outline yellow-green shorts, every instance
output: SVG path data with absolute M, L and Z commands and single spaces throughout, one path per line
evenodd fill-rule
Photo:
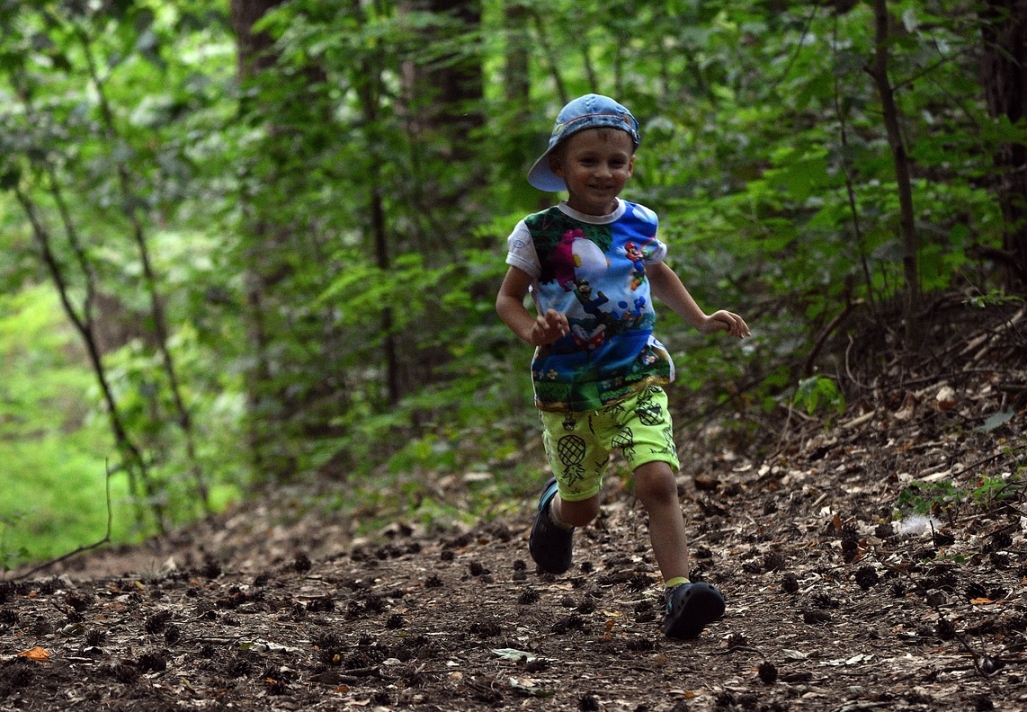
M 652 461 L 667 462 L 676 473 L 680 467 L 673 438 L 673 431 L 666 393 L 660 386 L 649 386 L 635 396 L 597 411 L 575 413 L 541 412 L 544 444 L 550 465 L 558 482 L 560 497 L 567 501 L 582 501 L 599 493 L 602 489 L 603 475 L 612 451 L 619 451 L 632 470 Z

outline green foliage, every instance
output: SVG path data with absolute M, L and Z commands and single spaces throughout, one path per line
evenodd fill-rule
M 807 415 L 813 415 L 819 412 L 825 411 L 829 414 L 839 414 L 845 411 L 845 399 L 834 380 L 820 375 L 816 375 L 801 380 L 793 398 L 794 405 L 806 411 Z
M 0 491 L 0 512 L 7 565 L 54 557 L 102 538 L 107 515 L 104 491 L 105 472 L 114 449 L 92 375 L 82 362 L 81 348 L 62 317 L 53 293 L 46 285 L 0 297 L 0 449 L 4 486 Z M 245 482 L 238 474 L 245 463 L 234 455 L 239 434 L 220 430 L 240 421 L 239 407 L 226 408 L 223 398 L 220 406 L 205 405 L 200 425 L 212 427 L 200 454 L 213 482 L 213 507 L 221 508 L 239 495 Z M 115 474 L 112 481 L 113 542 L 130 542 L 155 532 L 138 526 L 135 512 L 141 497 L 132 495 L 125 475 Z M 196 504 L 180 466 L 159 467 L 154 476 L 166 482 L 162 494 L 176 522 L 188 521 L 197 515 Z M 133 426 L 143 432 L 153 431 L 142 416 Z
M 197 516 L 195 468 L 224 498 L 256 481 L 311 473 L 341 457 L 353 474 L 500 472 L 537 429 L 526 370 L 530 352 L 498 321 L 493 308 L 508 234 L 518 219 L 546 202 L 522 179 L 562 102 L 588 90 L 616 95 L 641 119 L 644 139 L 626 196 L 656 209 L 672 264 L 704 308 L 728 308 L 747 316 L 755 335 L 738 349 L 693 333 L 664 309 L 657 329 L 679 364 L 679 388 L 730 397 L 733 383 L 750 382 L 745 402 L 768 411 L 787 399 L 810 414 L 842 412 L 846 402 L 834 380 L 797 377 L 815 336 L 853 299 L 878 308 L 905 290 L 895 169 L 867 66 L 873 53 L 873 7 L 678 0 L 659 3 L 541 1 L 467 3 L 467 15 L 411 12 L 401 4 L 295 1 L 278 5 L 258 25 L 275 43 L 256 70 L 237 77 L 236 48 L 225 5 L 128 0 L 112 4 L 0 3 L 0 307 L 0 416 L 0 461 L 23 473 L 77 463 L 60 481 L 94 492 L 99 462 L 114 452 L 102 387 L 76 334 L 53 321 L 55 272 L 65 280 L 65 319 L 88 316 L 98 293 L 118 309 L 90 315 L 103 326 L 129 327 L 102 350 L 102 374 L 172 522 Z M 972 4 L 890 2 L 897 33 L 887 50 L 912 172 L 920 288 L 929 292 L 971 282 L 981 291 L 970 303 L 982 307 L 1006 300 L 992 266 L 977 256 L 1003 244 L 994 155 L 1004 143 L 1022 141 L 1024 126 L 990 116 L 979 79 L 980 26 Z M 441 512 L 435 497 L 420 490 L 410 507 Z M 168 329 L 161 345 L 154 317 L 153 286 Z M 74 451 L 58 459 L 54 427 Z M 28 511 L 7 533 L 33 529 Z M 445 101 L 455 86 L 468 90 L 452 106 Z M 507 490 L 481 486 L 493 498 Z
M 5 572 L 30 559 L 29 550 L 24 545 L 16 549 L 9 548 L 8 538 L 10 530 L 16 527 L 24 516 L 24 513 L 18 510 L 13 510 L 0 516 L 0 571 Z
M 1008 294 L 1002 290 L 994 289 L 985 294 L 977 294 L 967 299 L 965 303 L 976 308 L 983 309 L 993 306 L 1000 306 L 1009 304 L 1022 302 L 1024 298 Z
M 78 362 L 80 355 L 72 334 L 63 322 L 54 297 L 45 286 L 0 296 L 0 454 L 4 485 L 0 490 L 0 563 L 8 567 L 29 560 L 55 556 L 103 537 L 106 509 L 104 492 L 105 460 L 112 447 L 101 416 L 89 405 L 90 374 Z M 123 477 L 115 485 L 119 522 L 118 535 L 121 542 L 133 537 L 127 488 Z
M 1006 474 L 998 476 L 988 475 L 982 475 L 970 492 L 970 496 L 975 503 L 985 508 L 990 507 L 998 502 L 1017 500 L 1024 494 L 1025 484 L 1022 472 L 1014 474 Z
M 966 498 L 966 492 L 950 481 L 941 481 L 937 482 L 914 482 L 905 487 L 900 493 L 895 506 L 898 511 L 902 513 L 927 514 L 943 510 L 951 506 L 957 506 Z
M 951 511 L 955 507 L 969 503 L 987 510 L 999 502 L 1016 500 L 1023 495 L 1025 486 L 1022 473 L 998 475 L 982 474 L 971 483 L 961 486 L 954 482 L 946 480 L 937 482 L 913 482 L 903 489 L 896 502 L 895 509 L 901 513 L 925 514 Z

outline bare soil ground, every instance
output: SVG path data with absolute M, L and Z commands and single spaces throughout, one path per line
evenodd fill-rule
M 672 642 L 661 635 L 662 584 L 649 551 L 645 513 L 617 476 L 609 479 L 602 518 L 577 536 L 574 569 L 561 577 L 538 574 L 527 555 L 526 541 L 534 500 L 525 500 L 520 513 L 465 528 L 429 531 L 398 521 L 373 539 L 354 539 L 352 523 L 321 512 L 296 513 L 286 495 L 247 505 L 146 546 L 79 557 L 40 577 L 0 580 L 0 710 L 480 710 L 485 709 L 651 711 L 716 710 L 1020 710 L 1027 707 L 1027 435 L 1027 342 L 1023 311 L 1011 308 L 986 321 L 953 306 L 915 353 L 895 351 L 886 332 L 872 336 L 877 345 L 825 344 L 849 399 L 845 414 L 825 420 L 779 409 L 770 420 L 681 417 L 684 462 L 680 492 L 692 535 L 694 577 L 714 582 L 727 595 L 727 614 L 691 643 Z

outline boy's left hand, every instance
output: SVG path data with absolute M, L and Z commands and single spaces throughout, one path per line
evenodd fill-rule
M 720 310 L 707 317 L 705 322 L 699 329 L 700 333 L 711 334 L 721 331 L 725 331 L 730 335 L 740 339 L 751 335 L 750 329 L 740 315 L 724 310 Z

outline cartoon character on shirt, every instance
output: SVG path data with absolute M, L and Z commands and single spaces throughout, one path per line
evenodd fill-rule
M 586 314 L 587 314 L 602 322 L 605 316 L 600 307 L 610 301 L 603 292 L 599 291 L 596 297 L 592 299 L 592 288 L 590 282 L 586 279 L 580 278 L 575 280 L 574 285 L 574 292 Z
M 622 250 L 632 265 L 632 271 L 630 277 L 630 290 L 635 291 L 645 278 L 644 254 L 641 248 L 633 242 L 628 241 Z

